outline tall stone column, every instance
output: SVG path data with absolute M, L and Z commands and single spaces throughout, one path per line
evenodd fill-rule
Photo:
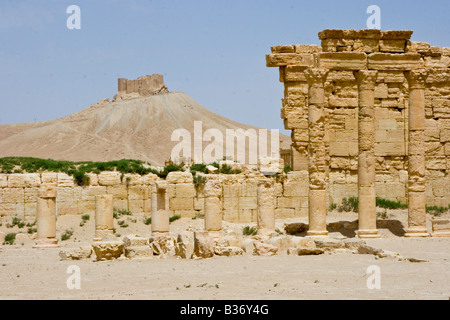
M 151 223 L 152 235 L 156 235 L 162 233 L 169 233 L 169 209 L 166 195 L 167 187 L 167 182 L 163 181 L 156 181 L 154 186 L 152 188 L 152 206 Z
M 94 241 L 100 241 L 105 234 L 113 234 L 113 195 L 99 195 L 95 197 L 96 201 L 95 222 L 95 232 Z
M 357 234 L 359 238 L 370 238 L 379 237 L 376 225 L 376 193 L 375 185 L 376 181 L 375 176 L 375 146 L 374 91 L 378 72 L 373 70 L 363 70 L 355 72 L 358 88 L 358 146 L 359 150 L 358 157 L 358 220 L 359 228 Z
M 424 130 L 425 126 L 425 97 L 424 95 L 427 72 L 423 69 L 409 71 L 405 74 L 409 85 L 409 103 L 408 124 L 409 122 L 408 145 L 408 226 L 405 237 L 425 237 L 429 236 L 426 226 L 425 166 Z
M 307 234 L 311 236 L 324 236 L 328 235 L 326 224 L 326 215 L 327 211 L 326 200 L 326 190 L 328 166 L 328 156 L 324 139 L 325 131 L 325 115 L 324 117 L 325 99 L 324 84 L 329 70 L 314 68 L 307 68 L 304 73 L 309 86 L 308 93 L 308 114 L 309 134 L 308 153 L 309 189 L 309 229 Z
M 222 229 L 222 186 L 220 182 L 216 180 L 208 180 L 205 184 L 203 191 L 204 197 L 204 226 L 205 230 L 211 234 L 215 235 L 214 238 L 218 238 Z
M 39 191 L 39 195 L 37 207 L 37 235 L 36 244 L 32 247 L 37 248 L 44 248 L 59 247 L 56 235 L 56 185 L 52 184 L 43 184 Z
M 275 201 L 274 179 L 262 179 L 258 181 L 257 198 L 257 224 L 258 234 L 264 236 L 269 235 L 275 231 Z

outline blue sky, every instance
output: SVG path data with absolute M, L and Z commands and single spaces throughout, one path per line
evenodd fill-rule
M 208 109 L 239 122 L 284 131 L 280 113 L 283 86 L 278 80 L 278 69 L 265 67 L 265 56 L 273 45 L 288 44 L 320 44 L 317 33 L 326 28 L 364 29 L 369 16 L 366 12 L 367 6 L 375 4 L 381 8 L 381 30 L 414 30 L 412 41 L 425 41 L 433 45 L 450 47 L 450 0 L 412 1 L 350 0 L 344 1 L 238 0 L 178 0 L 57 0 L 1 0 L 0 5 L 0 93 L 0 124 L 51 120 L 77 112 L 104 98 L 112 98 L 117 90 L 117 77 L 133 79 L 143 75 L 158 73 L 163 74 L 169 90 L 185 92 Z M 81 30 L 70 30 L 66 27 L 67 7 L 74 4 L 81 8 Z

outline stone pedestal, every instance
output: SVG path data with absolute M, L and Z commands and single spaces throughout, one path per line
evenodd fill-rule
M 308 83 L 308 113 L 309 135 L 308 151 L 309 191 L 309 229 L 307 234 L 311 236 L 326 236 L 328 233 L 326 227 L 326 215 L 327 211 L 326 198 L 326 189 L 328 169 L 328 156 L 324 138 L 325 132 L 325 118 L 324 111 L 325 105 L 324 84 L 329 71 L 317 68 L 307 68 L 304 73 L 306 79 Z
M 258 235 L 264 236 L 269 235 L 275 231 L 275 196 L 274 183 L 273 179 L 266 179 L 258 181 L 257 198 L 257 223 Z
M 56 185 L 52 184 L 44 184 L 39 191 L 39 195 L 37 207 L 37 235 L 36 244 L 32 247 L 37 248 L 46 248 L 59 247 L 57 238 L 56 237 Z
M 105 234 L 113 234 L 113 195 L 100 195 L 96 197 L 96 201 L 95 224 L 95 232 L 94 241 L 100 241 Z
M 167 182 L 163 181 L 156 181 L 154 186 L 152 188 L 152 208 L 151 223 L 152 235 L 168 233 L 170 224 L 169 219 L 169 212 L 167 194 Z
M 424 93 L 427 74 L 426 70 L 422 69 L 406 72 L 406 77 L 408 81 L 409 87 L 408 140 L 408 227 L 406 231 L 405 237 L 429 237 L 426 225 L 425 164 L 425 150 L 424 141 L 425 119 L 425 98 Z
M 204 198 L 204 227 L 206 231 L 211 232 L 215 232 L 217 233 L 222 230 L 222 188 L 221 184 L 217 181 L 213 180 L 208 180 L 205 185 L 203 190 Z
M 376 225 L 376 217 L 375 166 L 375 131 L 374 90 L 378 72 L 373 70 L 364 70 L 355 72 L 358 88 L 358 183 L 358 223 L 359 227 L 357 234 L 359 238 L 370 238 L 379 237 Z

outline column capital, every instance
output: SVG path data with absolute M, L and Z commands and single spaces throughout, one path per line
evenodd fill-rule
M 359 89 L 363 89 L 374 90 L 376 81 L 377 80 L 378 72 L 377 70 L 361 70 L 359 71 L 355 71 L 354 73 L 357 83 Z
M 326 80 L 329 71 L 328 69 L 314 68 L 307 68 L 304 72 L 305 77 L 307 82 L 309 86 L 318 85 L 323 86 Z
M 410 90 L 413 89 L 424 89 L 426 84 L 426 80 L 428 76 L 428 71 L 424 69 L 417 69 L 406 72 L 405 75 L 407 79 Z

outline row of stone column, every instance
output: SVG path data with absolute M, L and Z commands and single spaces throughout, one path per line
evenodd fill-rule
M 327 70 L 316 68 L 307 68 L 304 73 L 309 87 L 308 94 L 309 140 L 308 150 L 309 156 L 308 168 L 309 174 L 309 225 L 308 236 L 324 236 L 328 234 L 326 224 L 326 187 L 328 178 L 329 162 L 329 156 L 324 138 L 325 128 L 325 107 L 326 107 L 324 86 L 328 72 Z M 358 237 L 363 238 L 379 237 L 376 225 L 375 158 L 375 126 L 374 93 L 378 72 L 374 70 L 361 70 L 354 73 L 358 87 L 358 211 Z M 405 236 L 428 236 L 426 225 L 425 186 L 425 162 L 424 139 L 425 105 L 424 93 L 426 76 L 426 70 L 411 70 L 405 74 L 409 84 L 409 97 L 408 172 L 409 176 L 408 185 L 408 228 Z
M 40 191 L 38 202 L 37 219 L 37 239 L 34 247 L 38 248 L 51 247 L 58 247 L 58 242 L 56 235 L 56 185 L 42 185 Z M 269 234 L 275 230 L 275 198 L 274 183 L 273 179 L 262 179 L 258 185 L 258 204 L 257 223 L 259 234 L 264 235 Z M 205 230 L 219 236 L 222 229 L 222 185 L 216 180 L 209 180 L 206 184 L 204 190 L 204 216 Z M 152 188 L 151 199 L 152 206 L 151 225 L 152 235 L 168 233 L 170 224 L 169 217 L 169 203 L 167 195 L 167 182 L 158 180 Z M 96 199 L 95 222 L 95 230 L 94 241 L 99 241 L 107 234 L 113 234 L 113 195 L 98 195 Z

